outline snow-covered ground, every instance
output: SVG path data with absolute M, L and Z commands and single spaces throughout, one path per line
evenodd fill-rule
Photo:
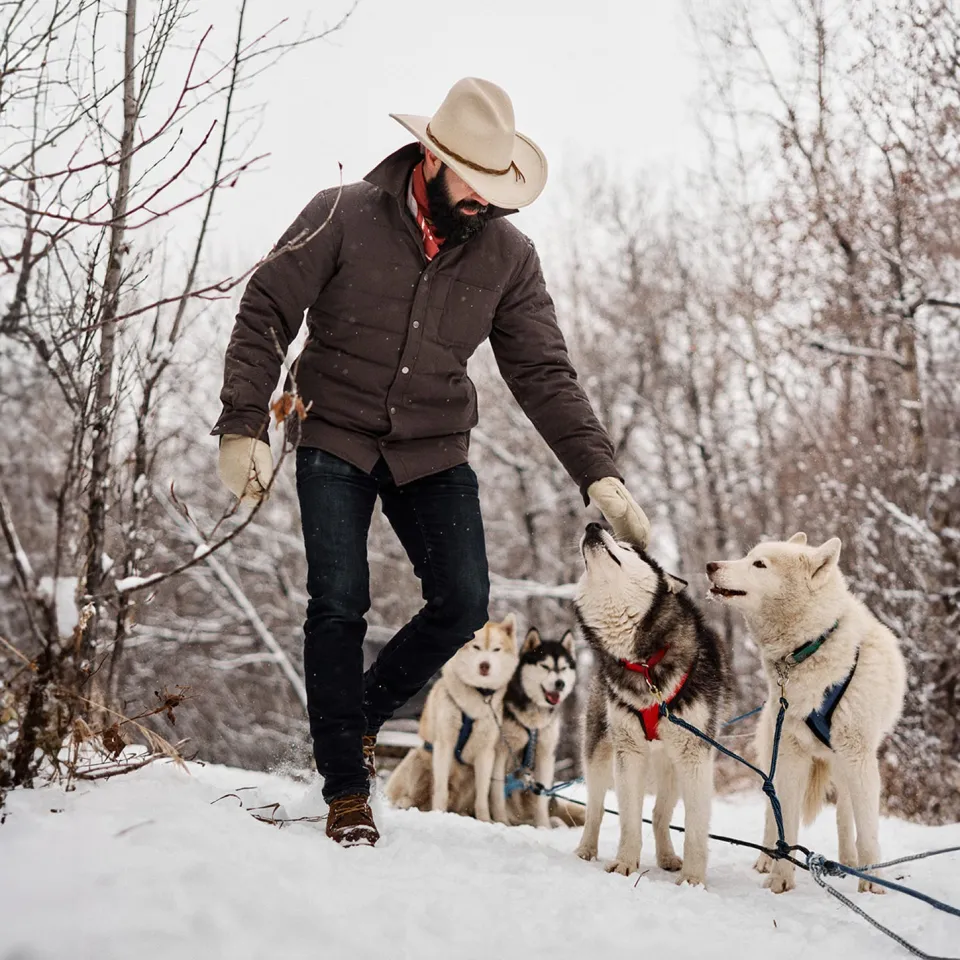
M 802 876 L 794 893 L 776 897 L 762 889 L 749 851 L 712 842 L 708 889 L 678 888 L 673 877 L 651 866 L 639 879 L 606 875 L 599 863 L 585 864 L 573 856 L 579 830 L 493 827 L 450 815 L 403 812 L 376 807 L 383 837 L 377 849 L 341 850 L 324 837 L 322 824 L 298 823 L 280 829 L 256 821 L 234 798 L 216 799 L 235 790 L 246 808 L 280 801 L 289 817 L 322 813 L 319 791 L 286 778 L 215 766 L 190 765 L 190 775 L 169 765 L 159 765 L 108 782 L 83 784 L 70 794 L 54 787 L 10 795 L 6 823 L 0 827 L 0 960 L 111 960 L 171 960 L 340 958 L 485 960 L 489 958 L 738 958 L 881 960 L 908 955 Z M 960 921 L 896 894 L 857 896 L 853 879 L 839 885 L 882 921 L 934 956 L 960 956 Z M 885 819 L 881 836 L 885 858 L 960 843 L 960 825 L 933 829 Z M 960 855 L 951 855 L 898 868 L 894 875 L 935 896 L 960 904 Z M 753 839 L 759 833 L 764 801 L 760 793 L 716 802 L 713 831 Z M 810 847 L 835 855 L 832 817 L 825 815 L 801 837 Z M 600 855 L 612 856 L 618 836 L 615 818 L 607 816 Z M 653 838 L 647 837 L 643 865 L 650 865 Z

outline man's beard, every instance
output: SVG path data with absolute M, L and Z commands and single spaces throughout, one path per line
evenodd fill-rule
M 489 208 L 469 199 L 461 200 L 455 205 L 451 203 L 447 183 L 447 166 L 442 164 L 436 176 L 431 180 L 426 182 L 426 190 L 429 204 L 430 218 L 435 234 L 451 244 L 459 244 L 469 239 L 481 230 L 489 216 Z M 476 213 L 465 213 L 464 210 L 476 210 Z

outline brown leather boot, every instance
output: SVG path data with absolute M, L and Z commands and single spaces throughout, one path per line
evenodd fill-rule
M 362 739 L 363 761 L 368 773 L 369 778 L 372 782 L 376 780 L 377 773 L 376 768 L 376 759 L 375 752 L 377 739 L 375 735 L 363 735 Z
M 374 822 L 367 795 L 356 794 L 337 798 L 330 801 L 326 824 L 326 835 L 342 846 L 347 847 L 363 845 L 374 846 L 379 838 L 379 833 Z

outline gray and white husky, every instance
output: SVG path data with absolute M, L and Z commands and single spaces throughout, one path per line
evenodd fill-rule
M 548 787 L 553 785 L 557 746 L 561 729 L 561 705 L 573 690 L 577 677 L 573 634 L 569 630 L 559 641 L 543 639 L 536 628 L 529 628 L 521 650 L 519 664 L 507 688 L 501 740 L 498 745 L 494 769 L 491 808 L 494 819 L 504 823 L 531 823 L 539 827 L 551 827 L 549 799 L 518 788 L 505 799 L 503 790 L 496 787 L 526 763 L 534 780 Z
M 679 883 L 704 884 L 713 786 L 713 751 L 702 739 L 658 716 L 658 696 L 668 703 L 670 711 L 713 737 L 729 703 L 730 667 L 721 643 L 684 591 L 685 583 L 665 573 L 641 547 L 617 541 L 597 523 L 588 524 L 580 546 L 586 569 L 578 585 L 576 608 L 583 635 L 593 650 L 595 662 L 584 723 L 584 764 L 588 795 L 586 823 L 577 855 L 586 860 L 596 858 L 605 794 L 614 780 L 620 813 L 620 841 L 615 859 L 607 865 L 607 871 L 627 875 L 638 869 L 641 854 L 643 793 L 656 792 L 653 823 L 657 863 L 663 869 L 680 872 Z M 675 852 L 668 827 L 679 793 L 684 798 L 685 826 L 682 862 Z
M 782 677 L 788 703 L 775 778 L 775 788 L 781 800 L 786 843 L 796 844 L 801 811 L 807 823 L 815 817 L 832 782 L 836 791 L 840 862 L 863 867 L 880 861 L 879 840 L 880 775 L 877 754 L 882 739 L 892 729 L 901 713 L 906 685 L 905 665 L 896 637 L 848 590 L 838 564 L 842 541 L 835 537 L 816 547 L 809 545 L 802 531 L 784 542 L 762 542 L 741 559 L 707 563 L 712 596 L 741 611 L 758 645 L 770 692 L 755 737 L 759 761 L 769 763 Z M 795 868 L 790 862 L 761 855 L 755 869 L 770 875 L 766 884 L 777 894 L 795 886 Z M 768 808 L 763 845 L 771 847 L 777 839 L 773 816 Z M 882 886 L 861 880 L 860 891 L 884 893 Z

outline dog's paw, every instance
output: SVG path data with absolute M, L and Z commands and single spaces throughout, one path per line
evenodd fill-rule
M 597 855 L 597 847 L 595 846 L 585 844 L 581 844 L 575 849 L 576 856 L 585 861 L 591 861 L 596 859 Z
M 879 895 L 883 895 L 886 893 L 886 889 L 882 886 L 871 881 L 861 879 L 858 883 L 858 892 L 862 893 L 866 892 Z
M 689 873 L 683 872 L 676 882 L 678 886 L 688 885 L 701 887 L 705 886 L 705 877 L 700 874 Z
M 764 881 L 764 886 L 769 889 L 775 894 L 781 894 L 794 889 L 796 885 L 794 877 L 786 877 L 779 874 L 772 874 Z
M 409 809 L 414 805 L 409 797 L 403 796 L 391 801 L 393 807 L 397 809 L 404 810 Z
M 770 874 L 774 861 L 770 856 L 764 853 L 761 853 L 755 863 L 753 869 L 759 873 L 764 874 Z
M 657 866 L 662 870 L 668 870 L 672 873 L 676 873 L 683 865 L 683 860 L 674 853 L 657 853 Z
M 551 828 L 556 829 L 563 828 L 567 827 L 567 823 L 561 818 L 556 816 L 551 816 L 547 825 Z
M 628 876 L 639 868 L 639 858 L 621 858 L 619 857 L 605 865 L 605 869 L 607 873 L 614 873 L 623 876 Z
M 657 866 L 666 871 L 673 872 L 679 871 L 682 867 L 683 863 L 682 859 L 674 853 L 657 854 Z

